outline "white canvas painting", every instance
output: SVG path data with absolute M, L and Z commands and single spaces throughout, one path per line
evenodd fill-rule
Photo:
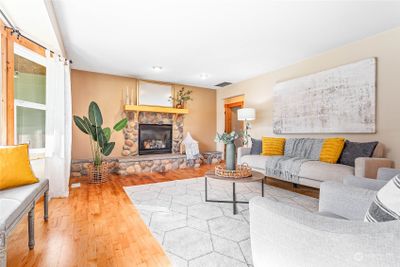
M 375 133 L 376 107 L 376 58 L 370 58 L 350 64 L 331 69 L 299 78 L 278 83 L 274 86 L 273 119 L 273 125 L 274 133 L 278 134 L 303 133 Z

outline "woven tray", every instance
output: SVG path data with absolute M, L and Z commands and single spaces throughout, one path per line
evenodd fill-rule
M 215 168 L 215 175 L 223 177 L 236 178 L 243 178 L 252 176 L 252 169 L 245 163 L 241 165 L 238 165 L 235 170 L 227 170 L 221 165 L 217 165 Z

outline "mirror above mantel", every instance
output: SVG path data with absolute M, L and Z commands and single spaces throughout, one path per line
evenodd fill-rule
M 173 86 L 170 84 L 161 83 L 157 82 L 151 82 L 139 80 L 137 86 L 137 105 L 146 106 L 156 106 L 169 107 L 173 107 L 173 103 L 171 99 L 174 93 Z
M 139 80 L 137 85 L 136 92 L 136 103 L 134 103 L 134 90 L 126 89 L 124 111 L 129 112 L 147 112 L 164 113 L 177 114 L 175 115 L 184 114 L 188 114 L 188 109 L 182 108 L 180 106 L 175 108 L 174 97 L 175 94 L 173 85 L 164 83 L 157 82 L 143 81 Z

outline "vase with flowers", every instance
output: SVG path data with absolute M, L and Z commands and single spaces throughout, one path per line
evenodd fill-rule
M 192 90 L 187 90 L 183 87 L 177 92 L 175 97 L 171 96 L 169 97 L 169 101 L 173 103 L 175 103 L 175 107 L 178 108 L 185 108 L 186 103 L 189 101 L 193 101 L 193 100 L 192 96 L 191 98 Z
M 215 138 L 215 142 L 220 142 L 224 143 L 226 147 L 225 156 L 225 160 L 226 170 L 235 170 L 235 163 L 236 153 L 235 140 L 242 137 L 242 134 L 234 131 L 230 132 L 232 133 L 225 133 L 225 132 L 221 134 L 217 133 Z

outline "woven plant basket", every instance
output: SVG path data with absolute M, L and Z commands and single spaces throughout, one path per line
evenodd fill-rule
M 104 183 L 108 181 L 109 171 L 109 164 L 106 162 L 101 162 L 103 163 L 99 166 L 95 166 L 93 163 L 88 165 L 88 173 L 89 183 L 95 184 L 99 184 Z

